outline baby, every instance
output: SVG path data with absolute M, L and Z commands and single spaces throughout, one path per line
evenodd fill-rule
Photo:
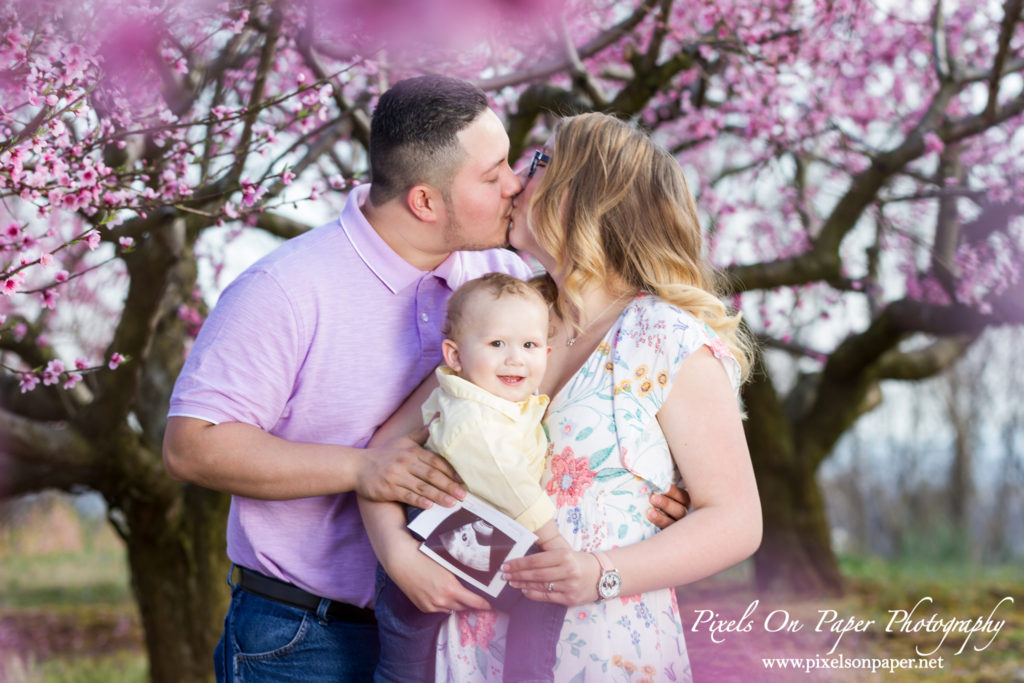
M 533 285 L 496 272 L 466 283 L 449 300 L 442 350 L 445 365 L 436 370 L 439 385 L 421 408 L 430 433 L 425 447 L 447 458 L 462 478 L 467 489 L 535 533 L 546 548 L 570 547 L 554 525 L 554 505 L 540 484 L 549 445 L 541 422 L 549 397 L 535 394 L 547 367 L 549 323 L 547 302 Z M 507 587 L 497 599 L 485 595 L 495 606 L 509 614 L 504 681 L 551 681 L 555 651 L 566 609 L 563 605 L 529 601 L 519 591 Z M 392 585 L 384 588 L 377 603 L 378 614 L 387 614 L 387 623 L 381 623 L 381 659 L 378 669 L 378 680 L 396 672 L 409 672 L 409 663 L 431 661 L 436 631 L 447 614 L 422 613 Z M 420 673 L 423 680 L 432 680 L 432 671 Z

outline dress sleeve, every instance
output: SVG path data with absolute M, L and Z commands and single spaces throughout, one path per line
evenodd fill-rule
M 678 480 L 678 475 L 656 416 L 668 396 L 682 363 L 701 346 L 706 346 L 720 360 L 734 390 L 739 391 L 740 366 L 725 344 L 706 324 L 687 312 L 652 297 L 645 297 L 628 309 L 614 338 L 611 359 L 613 380 L 612 397 L 614 425 L 624 467 L 637 476 L 650 481 L 655 491 L 663 491 Z

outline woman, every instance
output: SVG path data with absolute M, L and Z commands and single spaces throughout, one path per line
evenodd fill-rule
M 544 484 L 557 505 L 556 523 L 575 551 L 548 551 L 511 562 L 505 568 L 510 581 L 532 599 L 569 605 L 559 644 L 555 680 L 691 679 L 674 587 L 707 577 L 750 556 L 762 537 L 760 507 L 736 394 L 747 367 L 748 349 L 735 316 L 729 316 L 716 294 L 712 272 L 702 260 L 702 242 L 696 209 L 681 168 L 672 156 L 627 124 L 600 113 L 562 119 L 547 146 L 536 155 L 523 192 L 516 201 L 509 241 L 541 261 L 556 288 L 549 368 L 539 390 L 552 398 L 545 422 L 553 446 Z M 440 632 L 437 681 L 486 680 L 502 669 L 504 618 L 493 612 L 463 612 L 452 615 Z M 644 516 L 650 490 L 664 490 L 681 477 L 691 496 L 693 512 L 660 533 Z

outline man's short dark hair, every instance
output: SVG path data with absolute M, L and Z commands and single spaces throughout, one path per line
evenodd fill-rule
M 372 117 L 369 154 L 371 173 L 370 201 L 379 206 L 420 183 L 427 184 L 447 193 L 452 179 L 463 160 L 463 151 L 456 136 L 474 121 L 488 106 L 486 95 L 478 87 L 464 80 L 438 75 L 427 75 L 400 81 L 381 96 Z

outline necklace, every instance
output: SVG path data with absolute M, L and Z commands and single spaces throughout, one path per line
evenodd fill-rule
M 575 334 L 566 338 L 566 347 L 573 347 L 579 337 L 583 336 L 590 328 L 595 323 L 599 320 L 620 301 L 631 295 L 627 294 L 615 299 L 596 316 L 589 321 Z

